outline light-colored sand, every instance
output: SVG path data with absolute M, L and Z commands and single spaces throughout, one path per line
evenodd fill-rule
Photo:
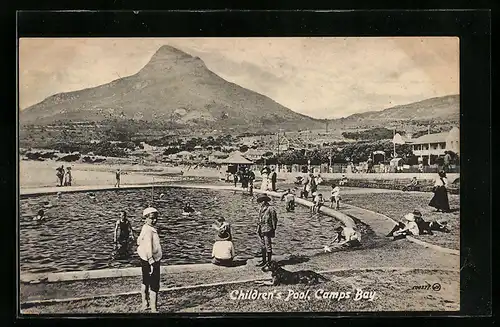
M 115 173 L 116 169 L 120 168 L 125 174 L 121 176 L 121 184 L 140 184 L 167 181 L 167 177 L 158 176 L 161 174 L 170 174 L 180 173 L 181 168 L 173 167 L 150 166 L 138 165 L 121 165 L 99 164 L 71 163 L 71 164 L 52 161 L 27 161 L 21 160 L 19 167 L 19 182 L 21 188 L 48 187 L 52 187 L 57 185 L 56 171 L 55 169 L 61 165 L 72 167 L 72 175 L 73 181 L 72 185 L 76 186 L 95 185 L 114 185 L 115 181 Z

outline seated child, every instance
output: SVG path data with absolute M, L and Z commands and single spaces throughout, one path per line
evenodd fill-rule
M 216 224 L 213 224 L 212 227 L 213 228 L 217 231 L 217 235 L 220 240 L 226 240 L 230 241 L 232 240 L 232 236 L 230 224 L 228 222 L 227 223 L 223 217 L 219 217 L 216 221 Z
M 389 237 L 394 237 L 394 240 L 404 238 L 409 235 L 419 235 L 419 230 L 418 226 L 415 222 L 414 214 L 410 213 L 406 215 L 405 214 L 404 220 L 405 218 L 406 222 L 400 221 L 393 229 L 390 233 L 385 236 Z
M 233 260 L 235 256 L 235 252 L 234 247 L 232 241 L 226 240 L 218 240 L 213 244 L 212 259 L 212 263 L 216 265 L 229 266 L 233 263 Z

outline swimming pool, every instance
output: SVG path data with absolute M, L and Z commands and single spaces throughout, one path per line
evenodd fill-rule
M 72 193 L 62 194 L 60 200 L 54 195 L 33 196 L 20 200 L 20 265 L 21 273 L 48 272 L 130 267 L 138 265 L 138 257 L 135 253 L 135 245 L 131 259 L 117 261 L 110 258 L 114 249 L 113 238 L 114 226 L 121 210 L 127 211 L 136 236 L 140 233 L 142 225 L 142 210 L 149 205 L 152 197 L 156 199 L 163 193 L 162 202 L 155 201 L 154 205 L 160 212 L 158 226 L 163 252 L 163 264 L 185 264 L 210 262 L 212 247 L 215 237 L 215 231 L 210 228 L 215 219 L 222 216 L 232 224 L 233 240 L 237 254 L 246 257 L 252 257 L 259 248 L 259 241 L 256 235 L 256 220 L 259 206 L 251 196 L 239 192 L 202 189 L 193 189 L 161 187 L 155 188 L 152 195 L 152 189 L 118 190 L 94 192 L 95 199 L 90 198 L 88 193 Z M 276 255 L 289 254 L 301 254 L 312 249 L 321 249 L 332 237 L 334 228 L 341 224 L 333 218 L 322 215 L 313 217 L 307 207 L 297 206 L 294 213 L 286 213 L 284 202 L 273 199 L 278 215 L 278 227 L 273 249 Z M 54 206 L 46 210 L 46 220 L 41 222 L 31 220 L 46 200 Z M 182 216 L 182 201 L 188 200 L 201 215 Z

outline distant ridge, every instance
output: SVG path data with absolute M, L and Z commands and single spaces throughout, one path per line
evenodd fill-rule
M 185 127 L 200 126 L 215 126 L 222 128 L 244 126 L 297 128 L 312 129 L 321 126 L 321 121 L 295 112 L 265 96 L 226 81 L 208 69 L 202 60 L 170 46 L 162 46 L 139 72 L 131 76 L 121 78 L 100 86 L 72 92 L 56 94 L 20 112 L 21 124 L 50 125 L 56 121 L 100 121 L 114 119 L 120 120 L 165 121 Z

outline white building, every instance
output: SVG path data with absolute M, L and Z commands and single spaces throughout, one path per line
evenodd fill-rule
M 448 132 L 437 133 L 431 134 L 427 134 L 414 139 L 409 136 L 404 137 L 397 133 L 393 139 L 393 143 L 398 144 L 409 144 L 412 146 L 413 154 L 427 161 L 431 155 L 440 157 L 445 155 L 445 151 L 452 151 L 458 154 L 460 153 L 460 133 L 458 127 L 454 127 Z

